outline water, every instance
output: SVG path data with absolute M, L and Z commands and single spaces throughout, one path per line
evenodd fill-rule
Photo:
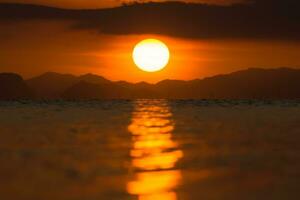
M 193 101 L 137 100 L 135 101 L 39 102 L 0 102 L 0 199 L 27 200 L 97 200 L 131 199 L 148 200 L 194 200 L 203 199 L 207 200 L 236 199 L 256 200 L 265 199 L 300 199 L 300 171 L 300 104 L 295 101 L 272 102 L 268 101 Z

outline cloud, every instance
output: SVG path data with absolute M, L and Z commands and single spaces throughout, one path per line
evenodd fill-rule
M 237 4 L 228 6 L 196 4 L 192 3 L 187 4 L 176 2 L 154 3 L 148 3 L 136 4 L 114 8 L 91 10 L 73 10 L 61 9 L 38 6 L 7 4 L 0 4 L 0 19 L 5 20 L 20 20 L 41 19 L 64 20 L 73 20 L 74 24 L 71 28 L 76 30 L 80 29 L 94 30 L 101 33 L 112 34 L 162 34 L 172 36 L 190 38 L 252 38 L 285 39 L 296 40 L 300 39 L 300 1 L 290 0 L 258 0 L 252 4 Z

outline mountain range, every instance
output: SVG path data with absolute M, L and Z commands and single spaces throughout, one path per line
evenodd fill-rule
M 61 74 L 52 72 L 48 72 L 36 77 L 26 80 L 23 79 L 20 75 L 12 73 L 0 73 L 0 100 L 25 99 L 65 99 L 69 100 L 86 99 L 126 99 L 149 98 L 186 99 L 296 99 L 300 98 L 300 70 L 288 68 L 267 69 L 253 68 L 249 69 L 235 72 L 229 74 L 219 75 L 202 79 L 197 79 L 188 81 L 176 80 L 164 80 L 154 84 L 144 82 L 136 83 L 131 83 L 124 81 L 111 81 L 101 76 L 91 74 L 87 74 L 80 76 L 76 76 L 69 74 Z

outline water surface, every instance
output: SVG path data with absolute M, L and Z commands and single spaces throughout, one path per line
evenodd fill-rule
M 257 200 L 264 199 L 298 199 L 300 195 L 299 187 L 300 183 L 300 103 L 293 101 L 272 102 L 268 101 L 195 101 L 137 100 L 133 101 L 41 102 L 0 102 L 0 199 L 28 200 L 36 199 L 47 200 L 54 199 L 73 200 L 124 199 L 191 200 L 204 199 L 208 200 L 235 199 Z

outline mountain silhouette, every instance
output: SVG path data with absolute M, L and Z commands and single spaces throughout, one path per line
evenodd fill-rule
M 101 84 L 108 84 L 112 82 L 108 80 L 101 76 L 96 75 L 89 73 L 84 75 L 83 75 L 79 77 L 78 76 L 78 80 L 83 81 L 90 82 L 88 83 Z
M 218 75 L 217 76 L 189 81 L 174 81 L 166 80 L 161 82 L 156 85 L 158 90 L 160 91 L 161 97 L 168 98 L 183 99 L 181 98 L 202 99 L 291 99 L 300 98 L 300 70 L 287 68 L 269 69 L 250 68 L 250 69 L 234 72 L 230 74 Z
M 76 81 L 77 78 L 75 76 L 68 74 L 61 74 L 53 72 L 48 72 L 38 76 L 30 79 L 26 81 L 29 86 L 34 92 L 37 98 L 43 98 L 47 99 L 60 98 L 61 94 L 68 88 L 72 86 Z
M 0 73 L 0 100 L 19 99 L 23 99 L 34 98 L 33 93 L 28 86 L 21 76 L 18 75 L 13 73 Z
M 127 90 L 121 86 L 118 85 L 111 82 L 99 84 L 96 84 L 92 82 L 84 81 L 80 81 L 62 93 L 61 97 L 65 99 L 113 99 L 124 98 Z
M 108 84 L 112 82 L 100 76 L 92 74 L 87 74 L 77 77 L 73 75 L 69 74 L 61 74 L 53 72 L 48 72 L 38 76 L 27 80 L 27 83 L 32 89 L 38 98 L 53 99 L 60 98 L 61 96 L 65 91 L 81 81 L 84 82 L 96 84 Z
M 198 86 L 197 88 L 198 94 L 198 98 L 205 97 L 216 98 L 216 99 L 220 98 L 241 99 L 239 98 L 248 99 L 252 98 L 257 99 L 265 98 L 268 99 L 287 99 L 300 98 L 300 88 L 299 90 L 300 82 L 300 70 L 294 69 L 285 68 L 273 69 L 263 69 L 254 68 L 250 69 L 236 72 L 226 75 L 219 75 L 217 76 L 195 81 L 194 86 Z
M 186 99 L 300 99 L 300 70 L 288 68 L 268 69 L 251 68 L 235 72 L 229 74 L 219 75 L 202 79 L 197 79 L 188 81 L 174 80 L 164 80 L 154 84 L 150 84 L 145 82 L 135 83 L 131 83 L 124 81 L 111 81 L 101 76 L 90 74 L 79 76 L 49 72 L 34 78 L 27 80 L 27 85 L 20 76 L 13 74 L 1 74 L 1 95 L 12 99 L 20 97 L 32 97 L 30 90 L 34 92 L 37 98 L 48 99 L 55 99 L 59 98 L 66 99 L 124 99 L 149 98 Z

